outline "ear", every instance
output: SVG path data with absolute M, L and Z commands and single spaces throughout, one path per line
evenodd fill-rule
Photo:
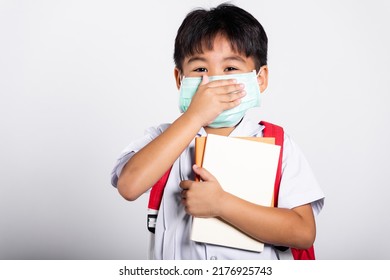
M 174 69 L 174 76 L 176 81 L 176 85 L 179 90 L 180 88 L 181 82 L 181 78 L 180 71 L 176 66 Z
M 258 80 L 259 85 L 260 89 L 260 92 L 263 93 L 266 89 L 268 85 L 268 67 L 269 66 L 265 65 L 260 68 L 260 72 L 257 78 Z

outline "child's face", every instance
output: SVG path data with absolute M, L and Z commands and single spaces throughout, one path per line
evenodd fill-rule
M 214 41 L 213 49 L 211 50 L 204 49 L 203 53 L 190 56 L 185 58 L 182 65 L 183 71 L 181 72 L 175 67 L 175 76 L 178 89 L 180 86 L 180 81 L 183 76 L 188 77 L 200 77 L 204 75 L 211 76 L 231 74 L 246 73 L 250 72 L 256 69 L 254 59 L 251 57 L 247 57 L 243 54 L 238 53 L 232 50 L 231 45 L 224 36 L 218 35 Z M 268 70 L 267 66 L 262 66 L 258 79 L 261 92 L 263 92 L 267 86 L 268 74 Z

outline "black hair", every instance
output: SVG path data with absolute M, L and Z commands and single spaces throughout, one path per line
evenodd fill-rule
M 224 36 L 231 42 L 231 46 L 233 50 L 239 53 L 244 54 L 248 57 L 253 57 L 257 71 L 262 66 L 267 64 L 267 52 L 268 38 L 261 24 L 248 12 L 238 7 L 231 4 L 222 4 L 209 10 L 201 9 L 194 10 L 187 14 L 178 30 L 175 41 L 174 54 L 174 61 L 177 68 L 182 72 L 182 65 L 185 58 L 194 54 L 203 52 L 204 46 L 210 51 L 213 47 L 213 43 L 216 36 L 220 34 Z

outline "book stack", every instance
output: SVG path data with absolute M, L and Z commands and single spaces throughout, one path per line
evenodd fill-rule
M 274 138 L 250 137 L 237 138 L 220 136 L 211 134 L 206 137 L 200 137 L 196 138 L 195 147 L 195 163 L 199 166 L 206 168 L 218 181 L 224 190 L 236 196 L 248 201 L 259 205 L 273 207 L 273 198 L 274 186 L 280 151 L 280 146 L 274 145 Z M 264 244 L 247 235 L 231 225 L 218 218 L 200 218 L 194 217 L 191 234 L 191 239 L 195 241 L 259 252 L 263 250 Z

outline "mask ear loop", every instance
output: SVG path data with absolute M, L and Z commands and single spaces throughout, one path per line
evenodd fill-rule
M 179 78 L 180 86 L 182 85 L 182 82 L 185 77 L 184 75 L 180 75 L 180 80 Z
M 256 79 L 257 78 L 258 80 L 260 73 L 261 75 L 261 73 L 263 69 L 261 66 L 259 70 L 257 73 Z M 259 86 L 260 88 L 260 83 Z M 255 70 L 254 69 L 254 71 L 255 71 Z M 261 92 L 261 91 L 260 90 L 260 92 Z

